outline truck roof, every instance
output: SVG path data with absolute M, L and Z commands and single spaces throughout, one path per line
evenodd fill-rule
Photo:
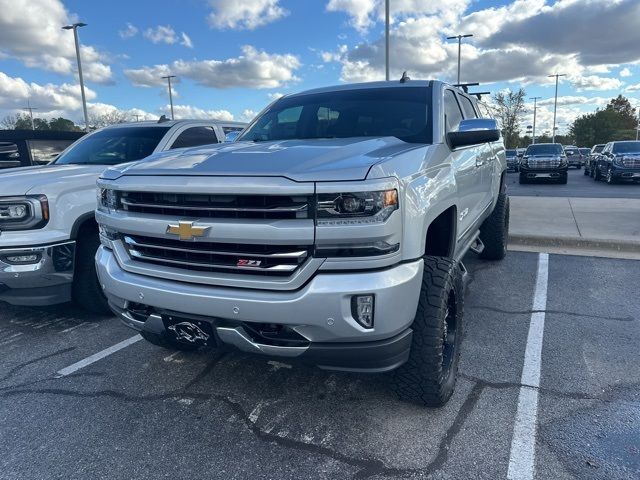
M 309 94 L 324 93 L 338 91 L 342 91 L 372 88 L 397 88 L 420 87 L 428 87 L 433 86 L 434 80 L 409 80 L 401 84 L 399 80 L 394 80 L 392 81 L 386 81 L 368 82 L 348 84 L 330 86 L 317 88 L 291 94 L 285 96 L 292 97 Z
M 243 127 L 248 124 L 244 122 L 228 121 L 213 119 L 180 119 L 178 120 L 169 120 L 161 122 L 154 120 L 148 120 L 136 122 L 128 122 L 110 125 L 103 128 L 106 129 L 129 127 L 162 127 L 166 128 L 184 124 L 203 124 L 201 123 L 230 125 Z

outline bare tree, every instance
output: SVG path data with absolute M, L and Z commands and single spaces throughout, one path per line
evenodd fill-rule
M 513 93 L 513 91 L 499 92 L 493 95 L 493 101 L 495 105 L 495 113 L 500 125 L 505 143 L 507 148 L 517 148 L 520 131 L 520 118 L 525 111 L 525 100 L 526 94 L 524 89 L 521 88 Z
M 93 128 L 101 128 L 109 125 L 123 123 L 129 120 L 128 118 L 128 114 L 125 112 L 117 110 L 113 110 L 102 114 L 93 114 L 89 116 L 89 125 Z
M 15 129 L 18 120 L 15 115 L 7 115 L 1 120 L 0 121 L 0 127 L 2 127 L 2 129 L 13 130 Z

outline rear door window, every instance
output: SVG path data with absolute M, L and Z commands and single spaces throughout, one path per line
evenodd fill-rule
M 445 123 L 446 131 L 448 132 L 457 130 L 458 127 L 463 118 L 463 116 L 459 105 L 456 99 L 453 91 L 449 90 L 444 90 L 444 103 Z
M 470 99 L 461 95 L 457 95 L 464 114 L 464 118 L 469 119 L 478 118 L 477 114 Z
M 192 147 L 210 144 L 215 144 L 220 142 L 216 135 L 213 127 L 207 126 L 199 126 L 197 127 L 190 127 L 183 131 L 174 142 L 171 147 L 171 149 Z

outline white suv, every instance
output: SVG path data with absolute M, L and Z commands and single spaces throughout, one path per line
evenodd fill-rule
M 245 124 L 236 122 L 180 120 L 172 121 L 127 123 L 107 127 L 84 136 L 68 148 L 50 165 L 35 167 L 6 169 L 0 175 L 0 300 L 13 304 L 34 306 L 61 303 L 74 299 L 78 304 L 92 311 L 108 312 L 107 303 L 97 283 L 95 272 L 94 255 L 99 244 L 98 229 L 94 216 L 96 205 L 95 183 L 101 172 L 109 166 L 140 160 L 154 153 L 169 150 L 223 142 L 227 133 L 244 129 Z

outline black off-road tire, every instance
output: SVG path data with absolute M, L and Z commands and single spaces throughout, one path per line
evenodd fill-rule
M 607 171 L 607 175 L 605 176 L 605 180 L 607 184 L 611 185 L 616 183 L 616 180 L 613 174 L 611 167 L 609 167 Z
M 424 259 L 424 270 L 418 306 L 412 327 L 413 331 L 411 350 L 408 361 L 392 373 L 393 388 L 400 399 L 432 407 L 439 407 L 444 405 L 452 395 L 456 382 L 462 336 L 463 318 L 463 285 L 461 273 L 456 262 L 448 258 L 427 256 Z
M 198 345 L 191 345 L 184 343 L 179 342 L 172 339 L 166 336 L 149 332 L 141 331 L 140 334 L 144 339 L 151 343 L 155 345 L 169 350 L 188 351 L 194 351 L 200 348 Z
M 529 183 L 529 181 L 525 174 L 521 173 L 519 173 L 519 184 L 525 184 Z
M 558 182 L 556 183 L 561 184 L 567 184 L 568 178 L 568 173 L 566 172 L 560 176 Z
M 594 170 L 594 172 L 593 177 L 595 181 L 600 181 L 602 178 L 602 176 L 598 167 L 597 166 Z
M 100 243 L 97 231 L 90 229 L 82 229 L 76 241 L 75 269 L 72 287 L 72 297 L 75 303 L 84 309 L 91 312 L 99 314 L 108 314 L 112 313 L 98 280 L 95 264 L 95 256 Z
M 590 175 L 590 171 L 588 170 L 586 166 L 585 167 L 583 171 L 583 175 L 586 176 Z
M 509 227 L 509 218 L 510 210 L 509 197 L 505 192 L 499 194 L 495 208 L 489 217 L 485 219 L 480 229 L 480 239 L 484 245 L 484 248 L 480 255 L 481 258 L 489 260 L 500 260 L 505 257 L 507 250 Z

